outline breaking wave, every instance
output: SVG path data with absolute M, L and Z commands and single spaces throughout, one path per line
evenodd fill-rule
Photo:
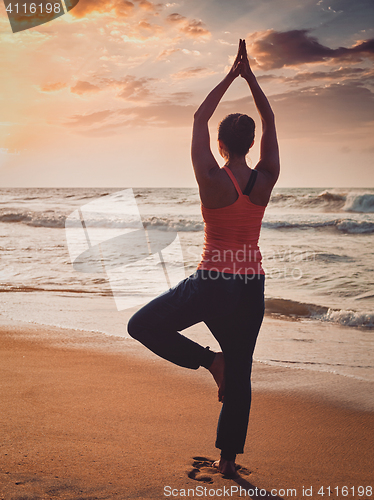
M 310 221 L 300 222 L 278 221 L 270 222 L 272 221 L 263 221 L 263 227 L 271 229 L 311 229 L 330 228 L 335 229 L 343 233 L 359 234 L 372 233 L 374 232 L 374 223 L 367 221 L 360 221 L 349 219 L 334 219 L 327 221 Z
M 26 212 L 17 212 L 7 211 L 0 214 L 0 222 L 7 223 L 22 223 L 30 226 L 39 227 L 61 228 L 65 228 L 65 221 L 66 217 L 62 215 L 54 214 L 49 214 Z
M 374 233 L 374 222 L 343 218 L 327 220 L 293 222 L 289 220 L 269 221 L 265 220 L 263 223 L 263 228 L 274 229 L 294 230 L 305 229 L 331 229 L 336 230 L 342 233 L 357 234 L 369 234 Z M 19 223 L 34 227 L 65 228 L 66 215 L 56 213 L 52 211 L 44 212 L 20 212 L 8 210 L 0 213 L 0 223 Z M 182 232 L 194 232 L 203 231 L 204 227 L 203 222 L 199 216 L 192 218 L 182 218 L 177 216 L 167 217 L 146 217 L 142 219 L 143 224 L 146 229 L 155 229 L 163 231 Z M 98 216 L 97 221 L 93 218 L 86 220 L 87 225 L 92 226 L 116 228 L 122 228 L 130 227 L 129 223 L 119 218 L 107 218 Z
M 374 312 L 358 312 L 351 310 L 342 310 L 334 309 L 309 303 L 304 303 L 287 299 L 275 298 L 266 298 L 266 314 L 274 316 L 286 317 L 296 319 L 304 318 L 305 319 L 313 319 L 327 322 L 331 322 L 350 327 L 358 327 L 368 329 L 374 329 Z
M 329 212 L 332 211 L 362 213 L 374 213 L 374 192 L 349 192 L 343 191 L 339 192 L 335 190 L 325 190 L 317 194 L 303 193 L 297 192 L 293 194 L 274 193 L 269 203 L 291 208 L 314 208 Z
M 183 219 L 179 219 L 171 220 L 173 219 L 153 217 L 142 221 L 145 227 L 149 229 L 156 229 L 168 231 L 193 232 L 202 231 L 204 228 L 204 224 L 201 220 Z

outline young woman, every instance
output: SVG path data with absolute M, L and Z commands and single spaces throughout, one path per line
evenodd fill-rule
M 247 431 L 251 397 L 250 381 L 253 351 L 264 314 L 264 276 L 258 242 L 263 215 L 279 173 L 279 156 L 274 117 L 269 102 L 260 88 L 249 65 L 245 42 L 241 40 L 234 64 L 225 78 L 207 97 L 194 115 L 192 146 L 192 161 L 199 189 L 205 226 L 205 239 L 202 259 L 196 272 L 140 309 L 130 320 L 128 326 L 129 334 L 160 356 L 178 365 L 193 369 L 203 366 L 211 372 L 217 384 L 219 400 L 223 402 L 217 430 L 216 448 L 221 449 L 221 459 L 213 464 L 225 475 L 235 475 L 235 455 L 243 452 Z M 246 156 L 254 140 L 254 121 L 246 115 L 238 114 L 229 115 L 220 123 L 218 135 L 219 149 L 227 164 L 221 169 L 211 152 L 208 122 L 226 91 L 239 75 L 247 81 L 262 122 L 260 159 L 253 171 L 246 163 Z M 216 353 L 190 340 L 178 332 L 201 321 L 205 322 L 220 345 L 222 352 Z

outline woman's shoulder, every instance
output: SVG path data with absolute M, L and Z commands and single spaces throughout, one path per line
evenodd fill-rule
M 275 184 L 274 180 L 270 178 L 262 171 L 256 168 L 255 170 L 257 173 L 256 180 L 253 186 L 249 197 L 252 203 L 256 205 L 265 206 L 269 203 L 270 197 Z
M 202 184 L 199 184 L 199 192 L 202 205 L 207 208 L 222 208 L 235 202 L 238 198 L 238 194 L 233 183 L 230 179 L 224 168 L 217 167 L 219 168 L 211 170 L 208 180 Z

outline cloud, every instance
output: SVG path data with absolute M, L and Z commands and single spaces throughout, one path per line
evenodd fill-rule
M 80 0 L 78 4 L 70 12 L 74 17 L 79 18 L 85 17 L 92 13 L 107 13 L 113 10 L 118 17 L 127 17 L 131 15 L 133 11 L 134 7 L 134 3 L 130 1 L 126 0 Z
M 186 55 L 199 56 L 201 56 L 201 52 L 196 50 L 183 49 L 179 48 L 169 48 L 171 49 L 166 49 L 161 52 L 160 53 L 157 57 L 156 60 L 163 60 L 167 59 L 174 53 L 181 52 Z
M 100 88 L 86 81 L 77 81 L 77 82 L 74 87 L 71 87 L 71 92 L 76 94 L 81 95 L 88 93 L 97 92 L 101 90 Z
M 335 83 L 322 87 L 311 87 L 271 96 L 270 100 L 274 109 L 280 129 L 286 132 L 288 137 L 302 137 L 314 139 L 325 137 L 327 141 L 334 138 L 339 138 L 343 135 L 348 138 L 361 137 L 366 129 L 372 125 L 374 113 L 374 94 L 368 89 L 354 83 L 342 84 Z
M 281 149 L 283 139 L 315 141 L 316 148 L 319 142 L 338 142 L 349 147 L 351 140 L 366 141 L 370 144 L 372 133 L 371 129 L 374 115 L 374 93 L 356 83 L 340 84 L 334 83 L 323 87 L 311 86 L 269 96 L 276 117 Z M 126 127 L 191 127 L 193 115 L 197 108 L 197 104 L 184 104 L 194 97 L 190 93 L 177 92 L 169 96 L 170 101 L 130 106 L 115 110 L 106 109 L 93 113 L 73 115 L 66 124 L 79 134 L 94 137 L 113 136 Z M 219 112 L 215 119 L 232 112 L 244 112 L 250 114 L 256 118 L 257 114 L 252 98 L 249 96 L 238 100 L 221 102 Z M 137 92 L 136 85 L 132 87 L 129 81 L 127 90 L 131 97 L 133 91 Z M 112 86 L 119 83 L 111 81 Z M 131 83 L 139 83 L 137 79 Z
M 186 49 L 182 49 L 182 52 L 187 55 L 201 56 L 201 52 L 196 50 L 191 51 L 191 50 Z
M 178 52 L 182 49 L 174 48 L 169 48 L 171 49 L 166 49 L 161 52 L 157 57 L 156 60 L 164 60 L 174 53 Z
M 374 109 L 374 94 L 368 89 L 352 83 L 348 84 L 340 84 L 334 83 L 325 87 L 312 87 L 273 97 L 275 111 L 281 118 L 287 116 L 287 122 L 284 127 L 295 136 L 302 134 L 306 137 L 318 137 L 325 136 L 328 140 L 344 133 L 351 137 L 360 137 L 364 128 L 373 123 Z
M 359 41 L 350 48 L 340 47 L 336 49 L 332 49 L 319 43 L 316 37 L 309 35 L 310 30 L 294 30 L 283 32 L 278 32 L 272 29 L 262 32 L 256 32 L 248 38 L 248 49 L 250 56 L 255 58 L 256 65 L 265 70 L 282 68 L 286 66 L 297 66 L 304 63 L 319 63 L 327 61 L 339 62 L 344 60 L 355 63 L 362 61 L 364 57 L 374 58 L 374 39 L 363 41 Z
M 264 83 L 270 81 L 278 80 L 282 80 L 283 78 L 283 77 L 278 75 L 272 74 L 266 74 L 262 75 L 256 76 L 257 81 L 261 83 Z
M 194 113 L 197 107 L 190 105 L 183 105 L 168 103 L 164 103 L 160 104 L 156 104 L 146 107 L 138 107 L 120 111 L 122 116 L 127 116 L 131 119 L 128 125 L 141 126 L 145 125 L 152 126 L 174 127 L 187 126 L 192 126 L 193 113 Z
M 157 79 L 144 77 L 138 78 L 132 75 L 128 75 L 120 79 L 115 79 L 105 78 L 101 79 L 101 83 L 104 88 L 108 88 L 113 87 L 119 90 L 117 97 L 130 101 L 137 101 L 141 100 L 148 99 L 152 96 L 153 92 L 150 87 L 152 83 Z
M 142 9 L 151 12 L 157 12 L 159 6 L 157 6 L 151 2 L 147 0 L 140 0 L 139 5 Z
M 201 20 L 189 19 L 177 13 L 173 13 L 168 16 L 167 19 L 168 22 L 177 26 L 179 31 L 187 36 L 191 38 L 198 39 L 205 38 L 210 38 L 211 34 L 204 23 Z
M 300 72 L 293 76 L 286 77 L 281 75 L 271 74 L 265 74 L 257 76 L 257 80 L 261 83 L 276 81 L 294 86 L 306 84 L 310 84 L 313 82 L 322 81 L 327 83 L 338 80 L 341 83 L 354 83 L 357 85 L 365 85 L 369 84 L 374 85 L 374 70 L 370 68 L 350 67 L 339 67 L 341 68 L 329 71 Z
M 128 127 L 188 127 L 192 126 L 193 114 L 197 107 L 190 105 L 183 105 L 166 102 L 168 103 L 154 104 L 146 107 L 138 106 L 114 111 L 106 110 L 84 115 L 74 115 L 70 117 L 70 121 L 64 125 L 76 128 L 79 134 L 94 137 L 102 137 L 114 135 L 120 132 L 121 129 Z
M 144 77 L 138 78 L 132 75 L 127 75 L 120 79 L 98 77 L 97 75 L 93 77 L 98 84 L 96 85 L 87 81 L 77 81 L 75 85 L 69 89 L 70 91 L 75 94 L 81 95 L 94 93 L 110 89 L 116 89 L 118 92 L 116 97 L 135 102 L 147 99 L 148 100 L 154 96 L 154 92 L 151 88 L 152 83 L 158 79 Z M 40 89 L 44 92 L 56 91 L 67 86 L 65 83 L 55 82 L 57 83 L 47 84 Z
M 113 114 L 113 111 L 107 110 L 92 113 L 84 115 L 74 115 L 70 118 L 72 121 L 66 124 L 69 126 L 83 126 L 87 127 L 97 123 L 101 123 L 105 121 L 109 116 Z
M 194 67 L 190 68 L 187 68 L 176 73 L 171 76 L 176 79 L 180 79 L 199 78 L 209 76 L 215 74 L 215 72 L 211 71 L 204 67 Z
M 171 22 L 177 23 L 184 22 L 186 19 L 186 17 L 181 15 L 177 13 L 172 13 L 174 14 L 170 14 L 167 18 L 168 21 Z
M 338 142 L 349 145 L 351 141 L 355 140 L 371 144 L 373 135 L 374 93 L 368 89 L 356 83 L 341 84 L 333 83 L 327 86 L 321 87 L 311 86 L 269 96 L 269 100 L 275 113 L 281 151 L 283 139 L 314 141 L 317 149 L 319 142 Z M 257 119 L 258 115 L 251 97 L 247 97 L 231 101 L 223 101 L 220 105 L 220 111 L 221 115 L 238 112 L 246 113 Z
M 81 18 L 93 13 L 107 13 L 113 11 L 117 17 L 128 17 L 132 15 L 134 11 L 135 3 L 144 11 L 152 13 L 158 13 L 163 8 L 163 4 L 159 3 L 154 3 L 148 0 L 135 0 L 131 1 L 127 0 L 80 0 L 76 7 L 69 12 L 76 18 Z
M 56 83 L 52 83 L 46 84 L 40 87 L 40 90 L 43 92 L 53 92 L 58 91 L 62 89 L 67 87 L 69 85 L 65 82 L 54 82 Z
M 373 80 L 373 71 L 368 70 L 363 68 L 353 68 L 347 67 L 345 68 L 341 67 L 339 69 L 327 72 L 323 71 L 311 72 L 301 72 L 294 76 L 290 77 L 282 78 L 282 82 L 289 83 L 292 85 L 306 83 L 310 83 L 311 81 L 322 80 L 328 81 L 335 80 L 339 80 L 344 81 L 359 78 L 361 81 L 369 79 Z
M 184 101 L 188 99 L 190 99 L 195 95 L 191 92 L 184 92 L 180 91 L 182 92 L 175 92 L 170 95 L 171 99 L 178 101 Z

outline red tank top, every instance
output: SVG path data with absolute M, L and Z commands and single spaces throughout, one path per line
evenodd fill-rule
M 265 274 L 261 264 L 262 257 L 258 245 L 262 220 L 266 207 L 252 203 L 247 195 L 243 194 L 231 170 L 227 167 L 223 167 L 235 186 L 239 197 L 233 204 L 220 208 L 212 209 L 201 206 L 204 223 L 204 243 L 202 259 L 197 269 L 210 270 L 232 274 Z

